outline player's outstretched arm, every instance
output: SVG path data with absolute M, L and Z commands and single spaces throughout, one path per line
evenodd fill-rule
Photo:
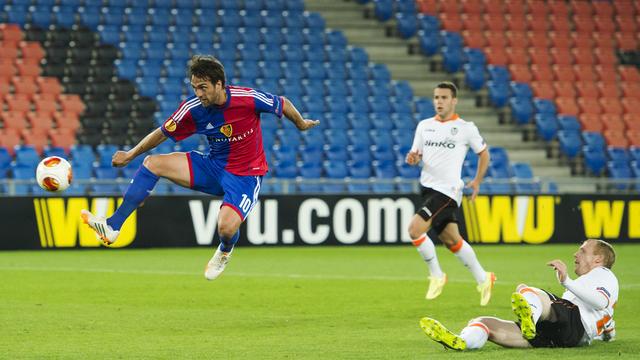
M 314 120 L 304 119 L 296 108 L 288 99 L 284 98 L 283 111 L 284 116 L 288 118 L 299 130 L 304 131 L 316 126 L 321 122 L 318 120 Z
M 609 304 L 609 297 L 601 290 L 592 288 L 580 283 L 574 281 L 568 276 L 566 264 L 560 260 L 555 259 L 547 263 L 547 265 L 555 269 L 558 280 L 566 289 L 570 291 L 586 304 L 597 310 L 604 310 Z
M 488 168 L 490 161 L 490 157 L 489 153 L 488 148 L 486 148 L 478 154 L 479 157 L 477 170 L 475 178 L 466 185 L 474 190 L 473 191 L 471 196 L 471 200 L 474 201 L 479 191 L 479 187 L 484 178 Z
M 146 152 L 154 148 L 167 139 L 167 138 L 161 130 L 160 128 L 157 128 L 142 139 L 138 144 L 128 151 L 117 151 L 112 157 L 112 165 L 115 167 L 121 167 L 125 166 L 136 157 L 141 154 Z

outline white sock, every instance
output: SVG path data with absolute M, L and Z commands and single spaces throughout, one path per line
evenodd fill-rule
M 466 241 L 462 240 L 461 242 L 462 244 L 459 243 L 450 249 L 455 255 L 472 273 L 476 281 L 480 284 L 486 280 L 486 273 L 485 271 L 478 261 L 474 251 L 470 245 Z
M 534 323 L 536 324 L 542 313 L 542 303 L 538 295 L 534 291 L 529 288 L 524 288 L 520 290 L 520 294 L 524 297 L 530 306 L 532 313 Z
M 426 234 L 416 240 L 413 240 L 414 245 L 415 245 L 418 252 L 427 264 L 429 268 L 431 276 L 442 278 L 444 275 L 440 266 L 437 256 L 434 244 L 430 238 Z
M 489 329 L 483 323 L 477 322 L 472 322 L 460 332 L 460 337 L 465 340 L 468 349 L 472 350 L 482 348 L 488 340 L 489 334 Z

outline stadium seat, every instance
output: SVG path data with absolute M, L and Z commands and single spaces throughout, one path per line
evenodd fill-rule
M 580 135 L 577 131 L 560 130 L 558 133 L 558 138 L 561 152 L 569 159 L 573 159 L 581 152 L 582 142 Z
M 527 98 L 521 97 L 512 97 L 509 101 L 512 113 L 513 120 L 518 124 L 525 124 L 529 123 L 532 117 L 533 113 L 533 106 L 531 100 Z
M 585 168 L 588 172 L 594 175 L 600 175 L 606 164 L 606 157 L 603 149 L 597 147 L 585 146 L 582 152 L 584 158 L 584 162 Z
M 536 114 L 535 119 L 536 127 L 538 135 L 545 141 L 550 141 L 555 138 L 558 130 L 558 122 L 554 114 Z

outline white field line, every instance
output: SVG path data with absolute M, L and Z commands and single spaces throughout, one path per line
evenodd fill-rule
M 224 274 L 225 276 L 267 278 L 303 279 L 326 280 L 388 281 L 426 281 L 428 276 L 400 276 L 354 275 L 306 274 L 284 273 L 250 273 L 229 271 Z M 5 266 L 0 268 L 0 271 L 36 271 L 59 272 L 109 273 L 116 274 L 151 275 L 180 276 L 201 276 L 200 273 L 184 271 L 164 270 L 130 270 L 110 269 L 92 268 L 58 267 L 15 267 Z M 475 283 L 472 279 L 448 279 L 448 282 L 461 283 Z M 640 288 L 640 284 L 634 283 L 621 285 L 621 289 L 627 289 Z

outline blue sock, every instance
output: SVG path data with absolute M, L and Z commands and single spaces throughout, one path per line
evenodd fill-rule
M 150 192 L 158 181 L 159 177 L 151 172 L 142 164 L 134 176 L 134 178 L 124 194 L 124 198 L 122 203 L 110 218 L 107 219 L 107 224 L 115 230 L 120 230 L 123 224 L 132 212 L 136 210 L 139 205 L 148 197 Z
M 219 249 L 224 252 L 230 252 L 233 248 L 236 242 L 238 241 L 240 233 L 239 229 L 231 238 L 226 238 L 219 234 L 220 240 L 221 242 L 219 246 Z

